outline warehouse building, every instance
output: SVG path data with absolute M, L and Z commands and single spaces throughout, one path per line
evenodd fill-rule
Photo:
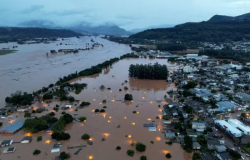
M 217 105 L 219 110 L 222 111 L 233 111 L 237 109 L 239 107 L 237 105 L 229 101 L 220 101 L 222 102 L 218 102 Z
M 250 135 L 250 127 L 247 126 L 243 124 L 243 123 L 236 119 L 228 119 L 228 123 L 230 124 L 241 131 L 246 135 Z
M 15 121 L 5 126 L 0 129 L 0 134 L 12 134 L 16 132 L 22 128 L 24 124 L 24 120 L 17 120 L 19 121 Z
M 243 134 L 240 130 L 230 124 L 224 120 L 215 120 L 215 124 L 221 129 L 223 130 L 228 134 L 235 137 L 241 137 Z

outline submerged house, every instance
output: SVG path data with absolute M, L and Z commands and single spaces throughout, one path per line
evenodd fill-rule
M 3 153 L 11 153 L 15 152 L 16 148 L 14 147 L 9 147 L 11 148 L 7 148 L 3 149 Z
M 22 138 L 21 143 L 30 143 L 32 141 L 32 137 L 30 136 L 25 136 L 27 137 L 23 137 L 23 140 Z
M 1 147 L 10 146 L 13 142 L 13 140 L 3 140 L 0 144 Z

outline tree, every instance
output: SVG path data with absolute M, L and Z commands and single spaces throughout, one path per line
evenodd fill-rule
M 122 147 L 118 146 L 117 145 L 116 150 L 120 150 L 121 148 Z
M 201 157 L 200 153 L 195 152 L 192 156 L 192 160 L 200 160 L 201 158 Z
M 168 76 L 168 70 L 166 65 L 162 65 L 157 63 L 153 64 L 144 64 L 146 65 L 140 64 L 142 65 L 137 64 L 135 65 L 131 64 L 129 68 L 129 76 L 131 77 L 135 77 L 139 79 L 151 79 L 166 80 Z
M 101 90 L 105 89 L 105 87 L 106 86 L 102 85 L 100 87 Z
M 133 98 L 132 94 L 126 94 L 124 98 L 124 99 L 129 101 L 133 100 Z
M 36 150 L 33 151 L 33 155 L 36 155 L 41 153 L 41 151 L 36 149 Z
M 84 117 L 81 117 L 80 120 L 82 122 L 83 122 L 88 118 Z
M 90 102 L 84 102 L 84 101 L 79 105 L 83 107 L 85 106 L 89 106 L 90 104 Z
M 31 115 L 31 113 L 27 112 L 25 112 L 24 117 L 30 117 Z
M 146 150 L 146 145 L 145 145 L 141 143 L 136 143 L 136 150 L 142 152 Z
M 74 102 L 75 100 L 75 98 L 71 96 L 69 98 L 68 96 L 68 100 L 71 102 Z
M 42 140 L 42 136 L 38 136 L 37 139 L 37 141 L 41 141 Z
M 52 99 L 53 99 L 53 94 L 51 93 L 47 93 L 43 95 L 43 100 Z
M 168 152 L 165 156 L 167 157 L 165 158 L 171 158 L 171 154 L 169 153 Z
M 147 160 L 147 157 L 143 155 L 143 156 L 140 157 L 140 160 Z
M 52 139 L 56 139 L 58 141 L 62 140 L 66 140 L 70 139 L 70 135 L 68 133 L 60 132 L 53 132 L 51 136 Z
M 186 152 L 188 148 L 189 149 L 191 150 L 193 147 L 192 146 L 193 142 L 192 144 L 192 138 L 188 136 L 185 136 L 184 139 L 185 146 Z
M 69 114 L 67 113 L 63 115 L 64 119 L 66 123 L 67 125 L 67 123 L 71 123 L 73 121 L 73 117 Z
M 63 160 L 70 158 L 70 154 L 69 154 L 65 152 L 61 152 L 60 154 L 60 158 Z
M 134 151 L 132 150 L 127 150 L 127 154 L 132 157 L 133 155 L 134 157 Z
M 189 89 L 194 88 L 199 84 L 195 81 L 187 81 L 189 82 L 185 85 L 183 85 L 183 88 L 188 90 Z
M 87 134 L 83 134 L 85 135 L 82 135 L 82 138 L 83 140 L 87 140 L 91 137 Z
M 15 93 L 11 94 L 11 96 L 10 97 L 6 97 L 5 99 L 6 103 L 10 103 L 14 105 L 31 105 L 32 101 L 34 100 L 34 96 L 31 94 L 26 93 L 28 92 L 23 92 L 23 93 L 20 91 L 16 91 Z
M 95 109 L 96 114 L 97 112 L 101 112 L 100 111 L 99 109 Z
M 102 109 L 101 108 L 100 113 L 104 113 L 105 111 L 106 110 Z
M 241 156 L 238 152 L 231 149 L 227 149 L 227 152 L 235 159 L 241 159 Z

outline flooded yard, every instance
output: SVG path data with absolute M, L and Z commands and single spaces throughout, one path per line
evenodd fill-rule
M 163 132 L 162 105 L 169 103 L 164 100 L 167 91 L 176 89 L 173 84 L 169 84 L 164 80 L 140 80 L 133 78 L 129 78 L 128 73 L 129 64 L 145 64 L 158 62 L 159 63 L 168 65 L 167 60 L 161 59 L 162 60 L 155 59 L 151 60 L 142 58 L 144 59 L 128 59 L 122 60 L 116 63 L 109 69 L 103 70 L 102 74 L 81 78 L 71 82 L 84 83 L 88 84 L 87 88 L 77 95 L 71 93 L 75 98 L 81 101 L 86 101 L 91 103 L 91 105 L 75 111 L 76 107 L 80 104 L 73 104 L 73 108 L 65 111 L 75 116 L 79 117 L 83 116 L 87 117 L 87 121 L 83 123 L 75 121 L 65 127 L 65 132 L 70 134 L 71 138 L 66 141 L 60 141 L 62 144 L 61 150 L 71 154 L 71 160 L 87 159 L 106 160 L 117 160 L 115 159 L 125 160 L 130 159 L 139 160 L 141 155 L 146 155 L 149 160 L 166 160 L 165 153 L 171 153 L 173 159 L 177 160 L 190 159 L 190 155 L 186 155 L 179 144 L 173 144 L 171 145 L 165 144 L 166 140 Z M 50 133 L 42 132 L 32 135 L 33 141 L 29 144 L 24 144 L 16 143 L 11 145 L 17 148 L 14 153 L 0 155 L 3 159 L 14 160 L 18 159 L 23 160 L 34 160 L 53 159 L 60 153 L 50 153 L 56 141 L 51 139 Z M 21 140 L 26 133 L 22 130 L 11 136 L 1 135 L 0 139 L 12 139 L 16 142 Z M 49 110 L 39 114 L 36 113 L 32 115 L 40 116 L 51 112 L 55 105 L 59 103 L 60 107 L 70 103 L 54 101 L 45 106 Z M 137 152 L 135 146 L 131 146 L 131 142 L 141 142 L 147 147 L 145 152 Z M 143 127 L 143 124 L 153 122 L 157 123 L 157 131 L 148 131 L 148 128 Z M 89 134 L 93 141 L 93 145 L 88 145 L 86 141 L 82 140 L 81 136 L 86 133 Z M 76 155 L 73 154 L 79 149 L 68 149 L 68 147 L 81 145 L 87 145 Z M 127 92 L 133 95 L 133 101 L 129 102 L 124 102 L 124 97 Z M 23 119 L 23 113 L 14 113 L 14 119 Z M 135 150 L 135 156 L 129 157 L 126 152 L 129 149 Z M 92 112 L 96 109 L 101 109 L 105 106 L 105 113 L 97 113 Z M 31 155 L 35 149 L 41 150 L 40 155 L 34 156 Z M 43 135 L 43 140 L 39 142 L 35 141 L 38 135 Z M 56 113 L 56 117 L 60 117 L 62 110 L 61 109 Z M 111 90 L 106 89 L 102 90 L 99 87 L 103 85 Z M 4 121 L 4 125 L 8 123 L 7 117 Z M 117 151 L 116 147 L 121 146 L 121 150 Z M 125 85 L 129 90 L 124 90 Z M 106 99 L 106 103 L 102 102 Z M 136 110 L 136 114 L 132 113 Z M 154 141 L 153 145 L 150 141 Z M 159 119 L 156 118 L 158 115 Z

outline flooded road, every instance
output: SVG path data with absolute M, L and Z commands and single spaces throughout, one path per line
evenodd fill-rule
M 157 62 L 161 64 L 167 64 L 167 60 L 152 60 L 151 59 L 128 59 L 122 60 L 116 63 L 109 70 L 104 70 L 101 74 L 82 78 L 72 82 L 83 83 L 87 83 L 88 87 L 77 95 L 70 93 L 77 99 L 81 101 L 89 101 L 91 105 L 75 111 L 76 107 L 80 104 L 73 104 L 73 108 L 65 111 L 77 117 L 85 116 L 88 120 L 84 123 L 73 121 L 73 123 L 66 126 L 65 132 L 69 133 L 72 137 L 67 141 L 61 141 L 62 147 L 60 152 L 64 151 L 71 154 L 71 160 L 89 159 L 100 160 L 129 160 L 127 159 L 139 160 L 141 155 L 146 155 L 148 160 L 166 160 L 165 153 L 171 153 L 173 160 L 183 160 L 186 155 L 179 144 L 173 144 L 171 145 L 165 144 L 166 140 L 163 133 L 162 106 L 168 102 L 164 102 L 164 96 L 168 90 L 175 90 L 174 85 L 167 84 L 165 80 L 140 80 L 128 77 L 128 69 L 130 64 L 145 64 Z M 15 153 L 3 154 L 0 156 L 5 159 L 12 160 L 20 159 L 21 160 L 41 160 L 45 159 L 48 160 L 53 159 L 60 153 L 49 153 L 56 141 L 52 140 L 48 133 L 41 132 L 32 136 L 34 140 L 29 144 L 22 144 L 18 143 L 11 145 L 17 148 Z M 49 113 L 57 103 L 61 107 L 70 103 L 62 102 L 52 102 L 47 107 L 48 111 L 32 114 L 39 116 Z M 12 139 L 19 142 L 26 133 L 22 130 L 12 136 L 1 136 L 0 139 Z M 131 146 L 132 142 L 140 142 L 146 145 L 146 152 L 137 152 L 135 146 Z M 146 123 L 151 123 L 154 121 L 157 125 L 157 131 L 149 131 L 142 125 Z M 81 137 L 85 133 L 89 134 L 93 140 L 93 145 L 88 145 L 86 141 L 82 140 Z M 124 96 L 127 92 L 133 95 L 133 102 L 124 102 Z M 71 149 L 67 149 L 67 147 L 85 145 L 78 155 L 74 155 L 78 148 Z M 105 113 L 101 113 L 95 114 L 92 110 L 101 109 L 106 106 Z M 128 149 L 134 150 L 136 155 L 129 157 L 126 153 Z M 36 149 L 41 150 L 41 154 L 36 156 L 30 154 Z M 16 119 L 23 119 L 23 113 L 15 113 Z M 37 135 L 42 135 L 44 139 L 40 142 L 36 141 Z M 60 117 L 62 110 L 61 109 L 56 113 L 56 117 Z M 100 90 L 101 85 L 111 89 Z M 8 124 L 8 119 L 4 119 L 4 124 Z M 117 151 L 116 147 L 121 146 L 121 150 Z M 158 103 L 156 99 L 161 99 L 162 101 Z M 129 90 L 124 90 L 125 85 Z M 108 101 L 103 105 L 103 100 Z M 157 115 L 160 119 L 156 119 Z M 150 141 L 154 141 L 153 145 Z M 137 112 L 135 115 L 133 111 Z
M 18 90 L 29 92 L 32 92 L 57 81 L 59 77 L 65 76 L 74 72 L 82 70 L 95 65 L 111 58 L 118 57 L 124 54 L 131 52 L 130 47 L 126 45 L 114 43 L 98 37 L 81 37 L 80 39 L 76 38 L 61 39 L 58 41 L 47 44 L 39 43 L 41 44 L 29 44 L 19 45 L 16 43 L 0 43 L 0 48 L 6 48 L 14 46 L 19 46 L 15 49 L 19 51 L 14 53 L 6 55 L 0 56 L 0 65 L 1 63 L 0 72 L 0 108 L 5 106 L 4 98 L 15 92 Z M 87 43 L 92 44 L 91 39 L 95 40 L 94 41 L 104 45 L 103 47 L 99 46 L 94 48 L 93 50 L 81 51 L 75 54 L 72 53 L 68 54 L 60 53 L 52 55 L 49 50 L 70 49 L 81 48 L 85 48 Z M 50 54 L 47 58 L 46 53 Z M 61 43 L 63 45 L 57 45 Z

